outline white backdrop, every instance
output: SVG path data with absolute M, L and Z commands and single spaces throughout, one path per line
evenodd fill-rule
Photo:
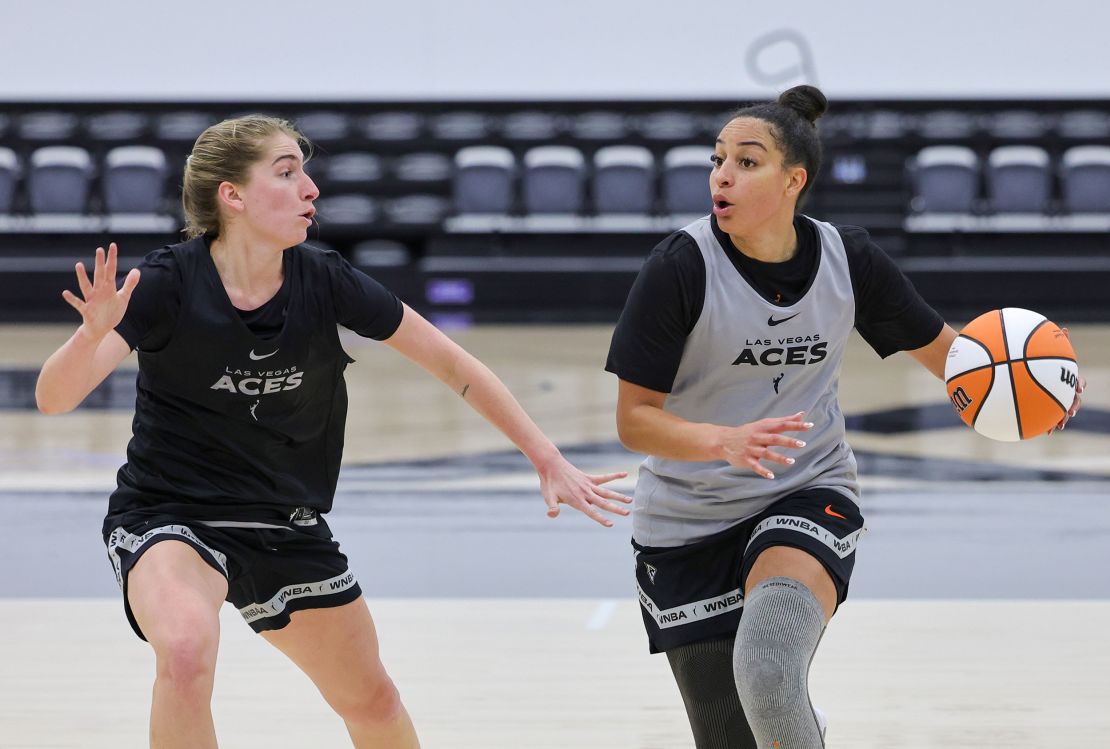
M 833 98 L 1110 98 L 1109 4 L 1095 0 L 1058 0 L 1050 4 L 989 0 L 797 0 L 779 3 L 693 0 L 557 0 L 539 3 L 528 0 L 196 0 L 185 2 L 118 0 L 82 3 L 77 0 L 0 0 L 6 34 L 0 49 L 0 100 L 242 100 L 724 98 L 765 95 L 802 81 L 816 82 Z

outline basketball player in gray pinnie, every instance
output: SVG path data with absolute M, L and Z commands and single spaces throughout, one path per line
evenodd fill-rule
M 864 530 L 854 456 L 847 443 L 837 392 L 843 352 L 854 327 L 882 358 L 904 350 L 942 380 L 947 352 L 956 334 L 918 294 L 890 258 L 858 227 L 832 225 L 797 213 L 817 174 L 822 153 L 815 123 L 828 107 L 823 93 L 811 86 L 798 86 L 783 93 L 776 102 L 741 108 L 718 134 L 710 179 L 712 213 L 665 239 L 645 261 L 614 332 L 606 369 L 619 377 L 617 424 L 623 444 L 648 456 L 638 473 L 633 514 L 633 541 L 639 597 L 651 652 L 666 652 L 686 708 L 698 749 L 812 749 L 824 746 L 825 718 L 809 703 L 808 668 L 826 624 L 846 596 L 858 542 Z M 1058 428 L 1080 407 L 1078 398 Z
M 557 517 L 562 502 L 611 527 L 602 511 L 625 515 L 628 498 L 602 485 L 625 474 L 589 475 L 577 470 L 540 431 L 494 374 L 379 284 L 335 253 L 304 245 L 319 191 L 303 169 L 308 142 L 286 121 L 252 115 L 216 124 L 201 134 L 186 165 L 183 195 L 189 240 L 151 253 L 116 289 L 117 248 L 97 249 L 92 281 L 77 263 L 80 294 L 62 293 L 83 319 L 75 334 L 44 363 L 35 394 L 44 413 L 62 413 L 74 408 L 135 348 L 139 366 L 133 435 L 102 530 L 132 628 L 153 647 L 157 662 L 149 734 L 152 747 L 210 749 L 217 744 L 210 705 L 219 637 L 219 610 L 225 599 L 237 607 L 245 621 L 305 672 L 345 723 L 355 746 L 403 749 L 419 746 L 411 721 L 380 659 L 375 628 L 359 585 L 324 518 L 335 497 L 348 401 L 342 372 L 352 360 L 341 347 L 338 325 L 383 342 L 442 380 L 518 446 L 538 472 L 548 516 Z

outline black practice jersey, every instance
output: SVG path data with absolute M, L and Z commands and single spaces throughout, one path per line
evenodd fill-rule
M 679 230 L 656 246 L 645 262 L 631 290 L 613 336 L 605 369 L 629 382 L 660 392 L 670 392 L 683 354 L 686 339 L 698 321 L 705 296 L 706 266 L 692 236 Z M 863 228 L 836 225 L 845 247 L 856 305 L 855 328 L 880 356 L 885 357 L 898 351 L 919 348 L 933 341 L 943 328 L 943 319 L 923 300 L 891 258 L 874 243 Z M 794 220 L 798 242 L 797 251 L 789 260 L 779 263 L 761 262 L 740 253 L 713 217 L 710 223 L 721 250 L 746 282 L 768 301 L 783 306 L 793 305 L 806 293 L 816 273 L 821 244 L 814 224 L 801 215 Z
M 133 435 L 110 502 L 109 519 L 125 514 L 156 512 L 209 519 L 249 519 L 307 506 L 324 513 L 330 509 L 339 472 L 347 404 L 343 370 L 352 361 L 340 346 L 337 324 L 378 340 L 390 337 L 400 324 L 403 306 L 394 295 L 333 252 L 298 246 L 283 252 L 284 281 L 279 292 L 262 307 L 245 313 L 232 306 L 203 237 L 153 252 L 139 266 L 143 274 L 117 332 L 138 352 L 139 366 Z

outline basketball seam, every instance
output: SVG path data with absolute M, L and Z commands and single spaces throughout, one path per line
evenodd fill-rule
M 1013 361 L 1010 356 L 1009 344 L 1007 334 L 1005 317 L 1003 311 L 999 310 L 999 320 L 1001 328 L 1004 347 L 1007 358 L 1006 365 L 1008 369 L 1009 376 L 1014 409 L 1014 414 L 1018 433 L 1020 439 L 1024 440 L 1025 437 L 1022 425 L 1021 413 L 1021 409 L 1017 394 L 1013 371 Z
M 972 417 L 971 426 L 974 428 L 984 405 L 992 390 L 995 379 L 995 365 L 990 365 L 990 379 L 984 392 Z
M 1022 358 L 1027 360 L 1028 346 L 1031 339 L 1036 332 L 1038 330 L 1049 322 L 1046 318 L 1029 331 L 1029 332 L 1022 346 Z
M 964 371 L 957 374 L 950 378 L 946 379 L 946 385 L 953 379 L 969 372 L 986 368 L 986 366 L 994 366 L 993 358 L 989 349 L 984 343 L 971 336 L 961 333 L 958 335 L 981 347 L 986 354 L 991 364 Z
M 1031 370 L 1026 364 L 1026 368 L 1033 383 L 1047 395 L 1063 409 L 1066 414 L 1069 407 L 1060 402 L 1051 391 L 1044 387 Z

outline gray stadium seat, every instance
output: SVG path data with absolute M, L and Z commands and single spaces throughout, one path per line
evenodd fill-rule
M 12 149 L 0 147 L 0 214 L 11 213 L 14 200 L 15 189 L 19 179 L 20 173 L 18 157 Z
M 915 197 L 913 206 L 916 211 L 928 213 L 970 213 L 974 209 L 979 190 L 979 159 L 970 148 L 944 145 L 924 148 L 915 157 L 912 167 Z
M 1049 124 L 1048 118 L 1040 113 L 1029 110 L 1008 110 L 993 114 L 985 118 L 987 123 L 986 130 L 988 135 L 997 140 L 1014 140 L 1027 141 L 1036 140 L 1044 137 Z
M 637 129 L 646 140 L 658 142 L 671 142 L 678 143 L 696 141 L 699 137 L 699 118 L 693 113 L 675 110 L 669 110 L 646 114 L 634 120 Z
M 150 124 L 149 116 L 138 112 L 128 111 L 114 111 L 92 115 L 86 118 L 84 125 L 89 138 L 95 141 L 105 142 L 138 141 L 144 137 Z
M 396 143 L 414 141 L 420 138 L 423 132 L 424 120 L 420 114 L 408 111 L 389 111 L 376 113 L 365 117 L 361 124 L 362 134 L 368 139 L 374 141 Z
M 537 110 L 527 110 L 512 113 L 506 116 L 501 125 L 502 136 L 509 141 L 532 142 L 553 141 L 561 135 L 565 127 L 565 118 L 559 115 Z
M 361 226 L 374 223 L 378 219 L 380 211 L 378 204 L 375 200 L 367 196 L 346 194 L 320 198 L 314 202 L 317 209 L 317 217 L 324 231 L 333 226 L 338 227 Z
M 585 158 L 578 149 L 567 146 L 540 146 L 528 150 L 523 157 L 522 193 L 525 212 L 530 214 L 577 213 L 582 210 L 584 198 Z
M 1094 110 L 1072 110 L 1061 115 L 1056 125 L 1056 131 L 1059 136 L 1071 140 L 1087 141 L 1110 138 L 1110 113 Z
M 1089 213 L 1093 212 L 1110 213 L 1110 146 L 1077 146 L 1065 151 L 1062 157 L 1060 170 L 1064 205 L 1067 210 L 1073 213 Z
M 86 208 L 90 180 L 93 172 L 91 157 L 85 149 L 71 146 L 48 146 L 35 150 L 31 155 L 28 179 L 28 189 L 31 208 L 34 213 L 83 213 Z
M 621 141 L 626 139 L 629 134 L 629 124 L 626 117 L 618 113 L 609 111 L 590 111 L 574 116 L 570 126 L 570 133 L 575 139 L 590 141 Z
M 439 224 L 448 215 L 451 205 L 449 199 L 438 195 L 414 194 L 401 197 L 388 201 L 385 206 L 385 216 L 390 223 L 401 226 L 410 227 L 426 227 Z
M 1051 180 L 1048 154 L 1044 149 L 1034 146 L 1005 146 L 994 149 L 987 158 L 987 191 L 991 208 L 998 213 L 1042 213 L 1047 209 Z
M 27 113 L 21 116 L 18 123 L 17 132 L 18 136 L 25 141 L 47 143 L 57 143 L 70 140 L 76 136 L 80 121 L 77 115 L 67 112 L 45 111 Z
M 328 111 L 315 111 L 302 114 L 295 119 L 294 124 L 313 144 L 323 147 L 343 141 L 350 136 L 351 126 L 350 118 L 342 112 Z
M 400 242 L 393 240 L 374 239 L 360 242 L 354 245 L 351 251 L 351 262 L 358 267 L 392 267 L 408 265 L 411 261 L 411 254 L 407 246 Z
M 600 214 L 620 213 L 649 214 L 652 210 L 654 199 L 654 158 L 648 149 L 635 146 L 610 146 L 598 150 L 593 157 L 593 194 L 596 211 Z
M 155 137 L 160 141 L 171 144 L 191 147 L 202 132 L 217 121 L 210 113 L 189 110 L 164 113 L 158 116 L 154 126 Z
M 164 208 L 164 189 L 168 170 L 165 156 L 160 149 L 149 146 L 125 146 L 112 149 L 106 154 L 103 184 L 105 204 L 108 213 L 161 213 Z
M 710 159 L 715 149 L 707 146 L 679 146 L 669 150 L 664 154 L 661 172 L 661 194 L 664 213 L 673 214 L 691 214 L 706 215 L 711 209 L 711 193 L 709 187 L 709 177 L 712 166 Z
M 972 137 L 978 128 L 978 117 L 963 111 L 953 110 L 939 110 L 926 113 L 917 120 L 917 124 L 920 134 L 925 138 L 931 140 L 953 140 L 966 139 Z
M 384 173 L 384 167 L 381 158 L 374 154 L 362 152 L 347 152 L 328 157 L 321 170 L 324 181 L 333 189 L 341 191 L 366 190 L 382 180 Z
M 508 214 L 512 207 L 514 178 L 516 169 L 515 158 L 509 149 L 492 146 L 474 146 L 459 150 L 455 157 L 453 193 L 455 211 L 460 214 Z
M 494 130 L 495 120 L 492 116 L 480 112 L 468 111 L 457 111 L 440 114 L 432 118 L 429 124 L 430 135 L 437 140 L 449 143 L 456 143 L 468 141 L 483 141 L 488 139 Z
M 435 183 L 446 182 L 451 176 L 451 159 L 442 153 L 434 152 L 408 153 L 399 157 L 394 164 L 394 174 L 399 181 L 410 183 Z

